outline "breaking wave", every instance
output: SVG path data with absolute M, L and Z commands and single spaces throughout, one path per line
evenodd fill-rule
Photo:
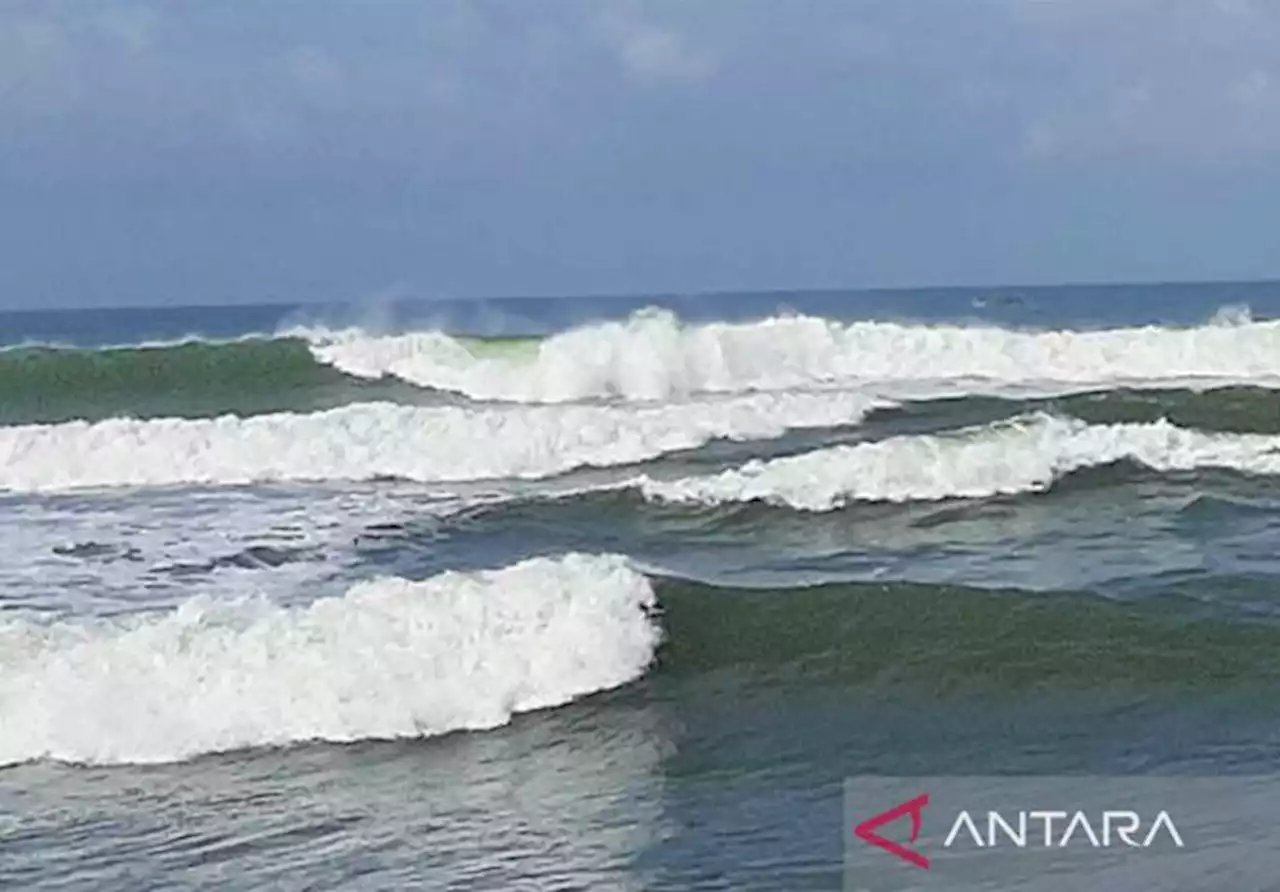
M 528 402 L 559 402 L 602 397 L 653 400 L 702 392 L 726 392 L 867 383 L 956 382 L 953 392 L 964 392 L 963 382 L 1055 388 L 1200 380 L 1280 383 L 1280 322 L 1232 318 L 1193 328 L 1142 327 L 1099 331 L 1022 332 L 998 328 L 864 322 L 844 323 L 808 316 L 776 317 L 750 323 L 685 324 L 669 311 L 644 311 L 623 322 L 598 323 L 547 337 L 485 340 L 453 337 L 437 331 L 378 337 L 357 330 L 296 332 L 310 340 L 316 359 L 367 380 L 390 375 L 423 387 L 454 391 L 474 398 Z
M 1128 460 L 1160 472 L 1213 468 L 1263 475 L 1280 475 L 1280 436 L 1210 433 L 1182 428 L 1165 421 L 1143 424 L 1092 425 L 1082 421 L 1038 413 L 952 434 L 894 436 L 881 441 L 832 447 L 769 461 L 756 461 L 717 474 L 662 481 L 642 476 L 635 483 L 647 498 L 661 501 L 712 504 L 758 501 L 809 511 L 830 511 L 854 501 L 898 502 L 982 497 L 1044 491 L 1067 473 Z
M 1240 383 L 1280 386 L 1280 321 L 1253 321 L 1246 312 L 1221 312 L 1209 324 L 1194 328 L 1145 327 L 1096 331 L 1023 332 L 986 326 L 845 322 L 810 316 L 781 316 L 750 322 L 685 323 L 670 311 L 648 310 L 622 321 L 600 322 L 543 337 L 467 337 L 434 330 L 383 336 L 359 330 L 296 329 L 226 341 L 197 340 L 100 348 L 24 345 L 0 349 L 0 425 L 114 417 L 207 417 L 325 409 L 367 399 L 422 403 L 433 389 L 480 399 L 521 402 L 558 402 L 605 398 L 660 400 L 697 394 L 878 384 L 901 396 L 1077 390 L 1097 387 Z
M 199 341 L 93 349 L 50 346 L 23 346 L 0 349 L 0 424 L 48 423 L 78 419 L 96 420 L 116 416 L 151 417 L 165 416 L 206 417 L 227 413 L 252 414 L 290 410 L 303 411 L 330 408 L 359 400 L 422 398 L 416 387 L 394 380 L 369 380 L 353 377 L 315 361 L 304 340 L 247 338 L 236 341 L 216 342 Z
M 358 584 L 342 597 L 320 600 L 299 609 L 252 601 L 231 603 L 194 599 L 172 612 L 112 620 L 68 620 L 46 625 L 19 618 L 0 622 L 0 716 L 0 765 L 45 758 L 80 763 L 166 762 L 211 752 L 305 742 L 424 737 L 465 729 L 486 729 L 503 725 L 516 713 L 556 706 L 636 679 L 649 667 L 662 634 L 652 615 L 655 597 L 650 582 L 620 557 L 574 555 L 532 559 L 496 571 L 445 573 L 420 583 L 387 577 Z
M 362 480 L 390 477 L 426 482 L 546 477 L 584 466 L 619 465 L 650 459 L 665 453 L 700 446 L 712 440 L 773 438 L 792 428 L 854 424 L 879 403 L 857 394 L 768 394 L 631 409 L 607 406 L 418 407 L 387 403 L 361 403 L 312 414 L 282 413 L 245 418 L 125 420 L 0 428 L 0 489 L 31 492 L 97 487 L 190 484 L 228 484 L 288 480 Z

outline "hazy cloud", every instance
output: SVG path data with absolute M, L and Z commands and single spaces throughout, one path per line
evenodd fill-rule
M 1269 88 L 1275 67 L 1280 64 L 1280 7 L 1243 0 L 1087 0 L 1077 3 L 1025 0 L 1011 4 L 1034 57 L 1056 59 L 1052 79 L 1023 95 L 1025 147 L 1039 157 L 1121 157 L 1212 165 L 1264 160 L 1280 151 L 1280 123 Z
M 36 249 L 68 232 L 87 189 L 100 196 L 104 219 L 140 221 L 139 193 L 166 204 L 119 255 L 196 233 L 154 256 L 194 255 L 218 207 L 218 239 L 258 250 L 249 232 L 298 232 L 297 263 L 355 270 L 385 266 L 408 281 L 415 270 L 444 287 L 501 290 L 592 289 L 687 283 L 896 281 L 1080 269 L 1156 269 L 1167 258 L 1193 262 L 1199 222 L 1222 235 L 1214 256 L 1234 269 L 1276 254 L 1260 234 L 1280 227 L 1264 218 L 1280 185 L 1280 4 L 1264 0 L 742 0 L 458 0 L 242 4 L 171 0 L 0 0 L 0 208 L 28 201 L 27 214 L 0 209 L 0 230 L 34 245 L 3 275 L 58 278 L 63 268 Z M 1082 209 L 1103 204 L 1148 246 L 1117 247 Z M 106 224 L 80 237 L 82 257 L 102 249 L 121 231 Z M 1236 207 L 1254 207 L 1249 226 L 1207 212 L 1225 206 L 1226 182 Z M 245 276 L 273 268 L 274 259 L 241 264 Z M 1198 208 L 1169 207 L 1200 188 Z M 32 228 L 31 207 L 49 228 Z
M 290 48 L 283 54 L 283 61 L 286 69 L 291 77 L 300 84 L 316 90 L 333 89 L 340 86 L 343 78 L 341 68 L 331 55 L 320 49 L 308 46 Z
M 594 29 L 614 53 L 623 70 L 630 76 L 645 82 L 681 82 L 702 80 L 714 73 L 715 64 L 707 53 L 695 47 L 687 36 L 674 28 L 645 20 L 638 4 L 603 4 Z
M 70 60 L 69 49 L 63 31 L 51 23 L 32 16 L 0 17 L 0 113 L 6 107 L 14 111 L 48 111 L 55 102 L 64 100 L 69 86 L 67 65 Z
M 177 115 L 183 125 L 245 119 L 245 99 L 305 124 L 307 108 L 341 109 L 363 128 L 383 128 L 382 142 L 431 140 L 431 128 L 491 128 L 498 115 L 554 114 L 571 105 L 589 117 L 598 102 L 628 102 L 622 95 L 606 100 L 598 85 L 612 67 L 637 88 L 716 83 L 704 101 L 767 117 L 770 101 L 809 106 L 811 119 L 896 105 L 891 126 L 933 133 L 937 154 L 952 152 L 953 114 L 990 113 L 994 117 L 971 122 L 1030 160 L 1156 154 L 1202 163 L 1280 151 L 1274 80 L 1280 57 L 1280 6 L 1243 0 L 980 0 L 974 3 L 815 2 L 797 6 L 752 1 L 712 6 L 664 2 L 555 2 L 543 4 L 444 0 L 427 4 L 323 4 L 310 12 L 247 12 L 243 7 L 103 1 L 89 14 L 81 4 L 54 2 L 0 6 L 0 109 L 63 111 L 64 138 L 74 140 L 83 122 L 75 114 L 87 104 L 102 127 L 132 126 L 145 114 L 162 130 Z M 432 116 L 451 109 L 448 125 Z
M 132 51 L 139 52 L 151 47 L 155 39 L 159 17 L 153 10 L 145 7 L 121 7 L 106 10 L 96 17 L 97 25 L 102 32 Z

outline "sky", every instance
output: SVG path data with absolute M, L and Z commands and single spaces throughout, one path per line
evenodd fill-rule
M 745 290 L 1274 278 L 1280 274 L 1280 3 L 1275 0 L 348 0 L 0 0 L 0 308 Z

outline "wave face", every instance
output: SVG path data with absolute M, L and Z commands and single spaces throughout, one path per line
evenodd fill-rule
M 390 577 L 357 584 L 342 597 L 317 601 L 304 608 L 284 608 L 260 602 L 217 603 L 200 598 L 171 613 L 111 621 L 66 621 L 46 626 L 19 619 L 0 622 L 0 715 L 0 765 L 45 758 L 81 763 L 160 762 L 253 746 L 275 746 L 315 740 L 340 741 L 432 736 L 462 729 L 485 729 L 503 725 L 516 713 L 555 706 L 633 681 L 648 668 L 662 634 L 652 617 L 653 586 L 620 557 L 574 555 L 533 559 L 496 571 L 444 574 L 420 583 Z
M 481 408 L 408 406 L 388 403 L 363 403 L 312 414 L 281 413 L 248 418 L 125 420 L 0 428 L 0 489 L 30 492 L 96 487 L 190 484 L 234 484 L 287 480 L 364 480 L 389 477 L 428 482 L 552 476 L 578 467 L 627 464 L 720 439 L 773 438 L 794 427 L 817 427 L 858 422 L 878 402 L 853 394 L 761 394 L 722 400 L 631 409 L 597 405 Z
M 914 583 L 841 583 L 784 589 L 730 589 L 683 581 L 661 580 L 656 584 L 667 637 L 659 652 L 659 672 L 684 676 L 734 668 L 769 677 L 837 678 L 854 684 L 931 689 L 941 693 L 1004 690 L 1050 685 L 1096 692 L 1125 686 L 1256 684 L 1280 677 L 1280 626 L 1205 617 L 1172 599 L 1125 604 L 1085 592 L 1047 592 Z M 1227 589 L 1244 581 L 1218 580 Z
M 1217 431 L 1280 434 L 1280 390 L 1249 386 L 1225 386 L 1204 390 L 1178 389 L 1120 389 L 1077 393 L 1047 399 L 1035 400 L 975 396 L 902 404 L 891 412 L 900 417 L 929 415 L 945 422 L 986 412 L 994 418 L 1027 411 L 1044 410 L 1072 416 L 1091 423 L 1150 423 L 1167 420 L 1181 427 Z
M 105 418 L 119 415 L 200 417 L 231 412 L 242 414 L 327 408 L 361 399 L 388 398 L 411 389 L 355 378 L 315 361 L 304 341 L 296 339 L 246 339 L 228 342 L 195 341 L 147 346 L 90 349 L 38 346 L 0 349 L 0 425 Z
M 686 325 L 668 311 L 645 311 L 624 322 L 595 324 L 539 340 L 513 339 L 492 342 L 455 338 L 436 331 L 376 338 L 358 331 L 309 333 L 315 358 L 361 378 L 393 376 L 420 386 L 458 392 L 473 398 L 530 402 L 558 402 L 601 397 L 653 400 L 694 393 L 770 390 L 866 382 L 898 383 L 965 380 L 1007 385 L 1091 385 L 1207 379 L 1280 383 L 1280 322 L 1233 321 L 1186 329 L 1151 327 L 1092 331 L 1021 332 L 995 328 L 860 322 L 846 324 L 812 316 L 779 317 L 751 323 Z
M 647 499 L 707 504 L 758 501 L 809 511 L 831 511 L 853 501 L 897 502 L 969 498 L 1043 491 L 1067 473 L 1128 460 L 1160 472 L 1212 468 L 1267 475 L 1280 474 L 1280 436 L 1208 433 L 1181 428 L 1169 423 L 1096 425 L 1040 413 L 954 434 L 898 436 L 871 443 L 833 447 L 769 461 L 756 461 L 718 474 L 665 481 L 642 477 L 637 483 Z

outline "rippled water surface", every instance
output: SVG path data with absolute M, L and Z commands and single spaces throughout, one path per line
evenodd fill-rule
M 842 782 L 855 774 L 1265 775 L 1280 771 L 1280 562 L 1280 306 L 1274 285 L 839 295 L 736 295 L 680 301 L 566 301 L 398 309 L 375 330 L 350 309 L 255 308 L 0 316 L 0 465 L 0 887 L 39 889 L 839 889 L 845 880 Z M 1035 888 L 1035 875 L 1015 874 L 1006 888 Z

